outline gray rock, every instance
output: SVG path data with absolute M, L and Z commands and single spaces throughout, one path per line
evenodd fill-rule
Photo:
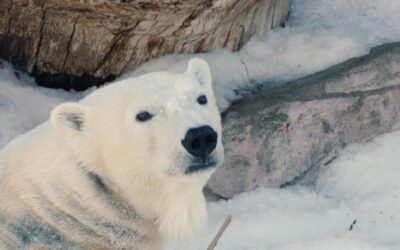
M 241 192 L 249 191 L 261 186 L 268 187 L 283 187 L 301 182 L 313 175 L 323 166 L 334 160 L 340 150 L 350 143 L 364 142 L 380 134 L 400 129 L 400 42 L 376 47 L 366 56 L 349 60 L 325 71 L 262 92 L 242 100 L 231 107 L 223 116 L 226 159 L 224 165 L 217 170 L 208 183 L 208 192 L 223 198 L 229 198 Z

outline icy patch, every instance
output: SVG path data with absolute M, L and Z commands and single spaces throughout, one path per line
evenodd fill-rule
M 235 53 L 225 50 L 218 50 L 204 54 L 178 55 L 170 55 L 150 61 L 144 64 L 134 71 L 122 77 L 135 76 L 152 71 L 163 70 L 171 70 L 182 71 L 188 59 L 197 56 L 206 60 L 211 65 L 215 90 L 217 94 L 219 107 L 223 110 L 229 106 L 231 102 L 261 86 L 268 87 L 311 74 L 327 68 L 350 58 L 366 54 L 372 47 L 389 42 L 400 41 L 400 16 L 397 12 L 400 8 L 400 1 L 386 0 L 377 1 L 373 0 L 291 0 L 290 17 L 284 28 L 279 28 L 269 32 L 265 36 L 252 38 L 241 51 Z M 219 1 L 223 3 L 227 1 Z
M 350 146 L 341 153 L 340 157 L 328 166 L 318 180 L 316 185 L 308 188 L 300 187 L 293 187 L 286 189 L 260 189 L 252 192 L 239 195 L 232 200 L 216 202 L 209 204 L 209 226 L 192 241 L 170 246 L 166 249 L 205 249 L 228 214 L 233 216 L 232 222 L 222 237 L 217 247 L 218 250 L 260 249 L 283 250 L 289 249 L 300 250 L 374 249 L 400 249 L 400 165 L 400 132 L 395 132 L 378 137 L 369 143 Z

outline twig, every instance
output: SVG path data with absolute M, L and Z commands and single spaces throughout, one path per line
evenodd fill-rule
M 214 250 L 218 242 L 218 241 L 231 221 L 232 220 L 232 216 L 231 215 L 227 215 L 229 216 L 227 217 L 217 233 L 209 245 L 207 249 L 208 250 Z

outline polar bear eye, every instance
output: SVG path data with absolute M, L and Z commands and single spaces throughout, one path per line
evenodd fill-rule
M 150 120 L 154 115 L 153 115 L 146 111 L 145 111 L 138 113 L 136 116 L 136 121 L 143 122 Z
M 205 95 L 201 95 L 197 98 L 197 102 L 201 105 L 203 105 L 207 104 L 208 101 L 206 96 Z

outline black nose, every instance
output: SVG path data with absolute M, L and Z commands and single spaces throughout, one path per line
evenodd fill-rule
M 216 132 L 209 126 L 201 126 L 203 127 L 194 128 L 190 129 L 186 134 L 184 140 L 182 140 L 182 144 L 187 151 L 188 152 L 195 157 L 200 157 L 204 158 L 210 154 L 215 148 L 217 143 L 218 136 Z

